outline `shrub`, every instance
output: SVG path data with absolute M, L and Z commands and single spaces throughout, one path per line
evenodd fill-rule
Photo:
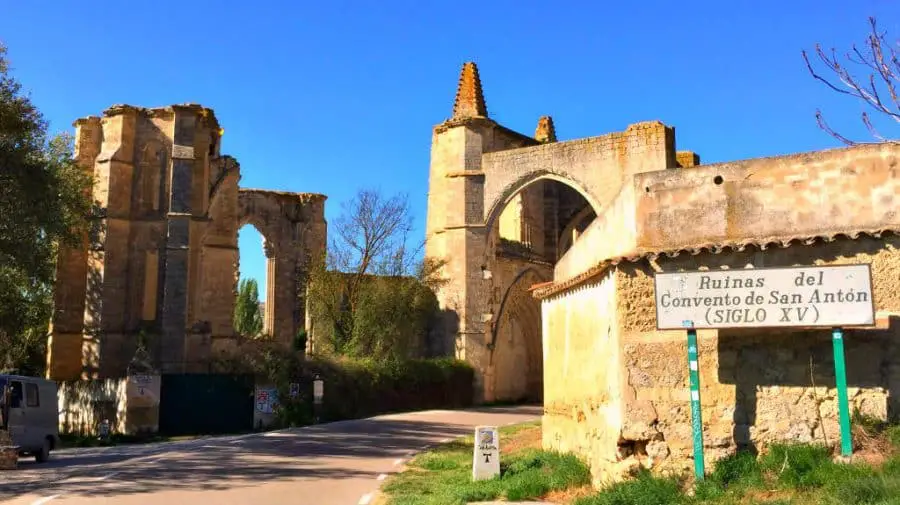
M 316 377 L 323 379 L 323 403 L 317 413 L 321 422 L 363 418 L 386 413 L 441 408 L 461 408 L 473 405 L 474 369 L 466 363 L 452 358 L 396 360 L 302 358 L 296 354 L 269 350 L 256 364 L 257 371 L 277 387 L 281 406 L 279 413 L 281 425 L 304 425 L 312 422 L 314 413 L 313 400 L 313 382 Z M 291 382 L 300 386 L 299 397 L 291 399 L 289 394 Z

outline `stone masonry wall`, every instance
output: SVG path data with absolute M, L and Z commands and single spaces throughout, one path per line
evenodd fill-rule
M 639 464 L 659 470 L 688 471 L 692 466 L 692 450 L 686 340 L 684 331 L 656 331 L 653 272 L 711 269 L 868 263 L 872 265 L 876 309 L 900 314 L 900 236 L 885 238 L 839 239 L 831 242 L 774 249 L 707 253 L 621 264 L 578 286 L 550 296 L 542 301 L 545 366 L 544 447 L 581 454 L 591 465 L 595 486 L 619 478 Z M 740 447 L 762 449 L 774 440 L 816 441 L 833 445 L 839 442 L 832 345 L 829 330 L 698 330 L 705 454 L 709 464 Z M 894 315 L 885 329 L 844 330 L 851 408 L 881 418 L 900 416 L 900 317 Z
M 581 191 L 586 199 L 599 213 L 616 197 L 626 176 L 642 172 L 663 170 L 675 166 L 674 130 L 659 122 L 653 121 L 629 125 L 624 132 L 617 132 L 600 136 L 488 153 L 484 155 L 482 169 L 485 174 L 484 195 L 485 220 L 489 222 L 493 220 L 506 201 L 520 189 L 539 176 L 557 177 Z
M 96 178 L 91 192 L 95 207 L 83 249 L 64 250 L 59 258 L 53 319 L 48 344 L 48 376 L 56 380 L 123 377 L 142 333 L 155 362 L 165 372 L 209 372 L 213 354 L 213 335 L 235 339 L 231 321 L 236 290 L 238 225 L 251 220 L 281 252 L 275 260 L 272 307 L 278 317 L 273 332 L 280 341 L 289 343 L 305 320 L 303 290 L 309 258 L 325 249 L 324 195 L 256 191 L 260 204 L 250 209 L 239 206 L 239 168 L 233 158 L 220 155 L 221 130 L 212 110 L 193 104 L 154 108 L 117 105 L 105 110 L 103 116 L 76 120 L 76 159 L 79 164 Z
M 872 263 L 876 310 L 900 312 L 900 237 L 884 239 L 864 238 L 759 252 L 732 252 L 679 257 L 648 263 L 620 265 L 617 276 L 618 310 L 623 343 L 621 364 L 625 378 L 622 412 L 640 412 L 641 416 L 624 424 L 622 446 L 651 444 L 629 459 L 653 466 L 682 470 L 690 469 L 692 457 L 686 339 L 683 331 L 656 331 L 652 272 L 710 269 Z M 775 440 L 814 441 L 833 445 L 839 443 L 834 368 L 830 330 L 744 329 L 698 331 L 706 459 L 713 461 L 737 448 L 761 448 Z M 897 392 L 900 388 L 900 319 L 893 317 L 888 329 L 844 331 L 851 408 L 882 419 L 900 414 Z
M 589 462 L 595 482 L 601 482 L 604 474 L 616 461 L 616 452 L 623 420 L 620 354 L 620 341 L 617 317 L 616 279 L 614 275 L 608 274 L 571 290 L 542 301 L 544 375 L 543 447 L 547 449 L 575 453 Z
M 605 259 L 626 254 L 634 250 L 637 240 L 635 225 L 635 195 L 632 185 L 624 185 L 615 199 L 608 203 L 604 210 L 587 228 L 579 238 L 559 260 L 554 268 L 554 282 L 560 282 L 570 279 L 583 272 L 586 265 L 594 265 Z
M 816 152 L 698 166 L 673 172 L 669 171 L 640 174 L 634 177 L 637 231 L 641 248 L 668 248 L 761 238 L 859 231 L 900 225 L 900 145 L 876 144 Z
M 677 257 L 636 263 L 622 262 L 615 267 L 616 322 L 621 342 L 621 361 L 612 363 L 621 372 L 621 436 L 615 450 L 590 455 L 596 476 L 600 472 L 613 479 L 632 466 L 642 464 L 657 468 L 684 470 L 692 465 L 685 337 L 683 332 L 656 331 L 652 271 L 661 271 L 854 263 L 872 263 L 877 309 L 894 313 L 887 329 L 847 331 L 846 349 L 853 406 L 878 417 L 900 414 L 896 391 L 900 384 L 900 351 L 895 343 L 900 333 L 900 258 L 898 237 L 889 231 L 900 229 L 897 199 L 900 192 L 900 147 L 885 144 L 636 174 L 631 177 L 633 210 L 618 205 L 602 209 L 598 218 L 558 265 L 553 287 L 538 290 L 538 297 L 559 297 L 553 312 L 545 299 L 545 315 L 544 338 L 551 346 L 565 339 L 559 328 L 560 320 L 586 324 L 595 314 L 565 296 L 605 261 L 624 257 L 652 257 L 659 251 L 681 251 Z M 741 446 L 762 447 L 773 440 L 813 440 L 835 444 L 838 439 L 830 336 L 828 331 L 725 330 L 699 331 L 701 379 L 707 458 L 713 460 Z M 546 387 L 568 383 L 559 366 L 546 362 Z M 601 248 L 601 238 L 634 236 L 633 247 Z M 554 445 L 586 446 L 590 436 L 573 429 L 568 439 Z M 609 221 L 624 226 L 622 235 L 595 232 Z M 609 353 L 594 355 L 594 360 L 610 362 Z M 593 389 L 606 390 L 610 384 L 601 382 Z M 593 427 L 586 419 L 584 431 Z M 574 412 L 568 421 L 578 422 Z

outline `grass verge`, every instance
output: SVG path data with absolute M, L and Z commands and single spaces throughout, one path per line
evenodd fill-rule
M 382 489 L 388 505 L 463 505 L 469 502 L 501 499 L 511 501 L 537 499 L 572 488 L 583 488 L 590 483 L 590 473 L 587 467 L 573 455 L 566 455 L 540 450 L 541 427 L 539 422 L 534 422 L 500 428 L 501 466 L 501 475 L 495 479 L 473 482 L 471 476 L 474 439 L 470 436 L 437 447 L 418 456 L 409 463 L 407 470 L 388 479 Z
M 856 437 L 877 450 L 864 446 L 858 454 L 867 455 L 878 451 L 880 458 L 861 457 L 859 462 L 849 463 L 834 462 L 831 451 L 824 446 L 813 444 L 774 444 L 760 458 L 750 453 L 737 453 L 716 462 L 712 471 L 703 481 L 691 486 L 686 478 L 657 476 L 645 470 L 640 471 L 633 479 L 612 485 L 594 495 L 575 500 L 573 505 L 730 505 L 734 504 L 803 505 L 900 505 L 900 427 L 883 425 L 878 426 L 859 424 L 863 432 Z

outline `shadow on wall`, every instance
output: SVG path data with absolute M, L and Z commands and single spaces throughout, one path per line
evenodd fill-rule
M 823 443 L 832 446 L 840 443 L 832 337 L 830 328 L 803 330 L 791 328 L 742 328 L 719 330 L 714 346 L 707 351 L 716 353 L 718 364 L 713 382 L 734 386 L 733 414 L 730 394 L 714 411 L 710 409 L 703 422 L 711 426 L 732 421 L 733 443 L 740 448 L 756 450 L 757 446 L 776 439 Z M 900 240 L 893 236 L 876 238 L 862 236 L 855 239 L 842 237 L 809 245 L 704 255 L 699 258 L 683 255 L 664 263 L 664 271 L 694 270 L 701 266 L 713 271 L 725 269 L 742 269 L 749 264 L 767 268 L 778 267 L 811 266 L 818 262 L 832 265 L 871 263 L 874 295 L 879 309 L 897 310 L 897 291 L 896 265 Z M 851 415 L 857 408 L 861 413 L 883 419 L 900 418 L 900 318 L 892 316 L 886 329 L 845 329 L 844 346 Z M 706 442 L 707 447 L 732 444 L 718 434 Z M 713 385 L 701 383 L 701 389 L 711 386 L 710 394 L 720 394 Z M 714 403 L 711 397 L 704 401 L 705 410 Z
M 127 378 L 101 380 L 60 382 L 58 388 L 59 432 L 64 433 L 75 434 L 81 436 L 98 434 L 99 423 L 106 419 L 110 420 L 111 431 L 121 433 L 125 431 L 125 413 L 123 409 L 126 402 Z
M 429 352 L 431 357 L 456 357 L 462 351 L 456 337 L 459 331 L 459 316 L 456 311 L 449 309 L 441 309 L 437 315 L 437 321 L 431 333 L 430 338 Z
M 758 450 L 754 441 L 766 438 L 766 432 L 786 433 L 789 439 L 804 442 L 820 442 L 830 446 L 840 443 L 832 336 L 830 329 L 801 331 L 768 330 L 764 336 L 749 330 L 720 331 L 718 345 L 720 383 L 735 385 L 734 440 L 739 448 L 754 451 Z M 900 317 L 890 317 L 888 330 L 844 330 L 844 341 L 847 381 L 851 414 L 857 409 L 862 413 L 886 419 L 900 419 L 900 400 L 896 393 L 900 388 L 900 375 L 895 364 L 900 360 L 900 354 L 893 342 L 900 333 Z

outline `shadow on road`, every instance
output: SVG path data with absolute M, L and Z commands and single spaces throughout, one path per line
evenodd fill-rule
M 401 420 L 389 419 L 350 421 L 258 435 L 237 440 L 233 438 L 197 440 L 167 444 L 142 452 L 134 449 L 117 453 L 115 449 L 62 457 L 46 470 L 24 463 L 20 468 L 30 474 L 47 474 L 43 477 L 27 481 L 16 477 L 17 471 L 3 475 L 0 497 L 7 498 L 28 493 L 78 495 L 96 497 L 167 490 L 202 491 L 230 489 L 286 479 L 325 479 L 374 478 L 384 469 L 386 465 L 374 465 L 366 460 L 401 457 L 441 438 L 467 435 L 471 430 L 471 423 L 438 422 L 414 415 Z M 540 409 L 519 408 L 469 409 L 476 416 L 478 410 L 489 414 L 539 415 Z

